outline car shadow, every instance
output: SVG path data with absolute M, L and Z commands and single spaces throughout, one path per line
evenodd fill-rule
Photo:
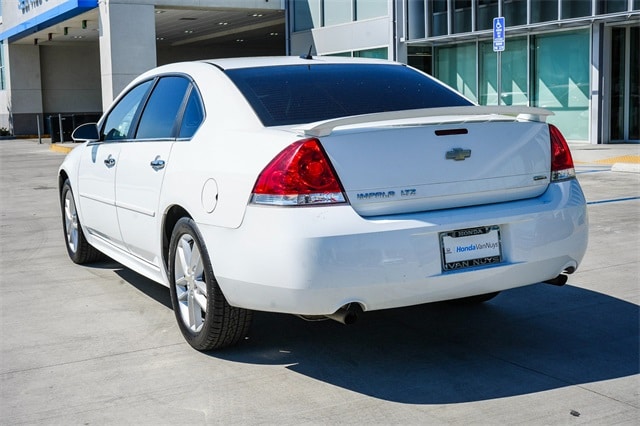
M 640 310 L 637 305 L 603 294 L 568 285 L 561 287 L 538 284 L 504 292 L 490 302 L 473 306 L 436 303 L 405 308 L 363 313 L 355 325 L 346 326 L 330 320 L 309 322 L 290 315 L 255 311 L 250 336 L 237 347 L 207 353 L 212 357 L 238 363 L 284 366 L 290 370 L 319 381 L 383 400 L 412 404 L 441 404 L 477 401 L 521 395 L 630 376 L 640 373 Z M 101 266 L 112 269 L 123 280 L 171 310 L 170 294 L 167 288 L 114 263 Z
M 166 287 L 154 281 L 140 275 L 133 271 L 122 266 L 115 262 L 112 262 L 111 266 L 116 274 L 125 282 L 128 283 L 142 293 L 150 297 L 160 304 L 172 310 L 172 304 L 170 296 L 169 288 Z
M 639 373 L 639 330 L 640 318 L 638 306 L 609 296 L 568 285 L 560 288 L 539 284 L 505 292 L 489 302 L 479 306 L 458 306 L 445 303 L 428 304 L 407 308 L 366 313 L 351 327 L 331 321 L 309 323 L 288 315 L 256 313 L 250 337 L 242 345 L 210 356 L 240 363 L 285 365 L 292 371 L 329 384 L 384 400 L 413 404 L 443 404 L 485 400 L 539 392 L 568 386 L 624 377 Z

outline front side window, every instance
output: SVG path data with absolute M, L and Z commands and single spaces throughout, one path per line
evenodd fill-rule
M 173 138 L 175 134 L 175 124 L 185 97 L 186 91 L 190 83 L 188 79 L 178 76 L 169 76 L 160 78 L 152 93 L 142 114 L 136 135 L 136 139 L 154 139 Z
M 135 87 L 125 95 L 111 111 L 105 121 L 103 132 L 103 140 L 107 141 L 120 140 L 131 138 L 132 125 L 135 119 L 136 115 L 141 103 L 145 98 L 148 91 L 154 80 L 148 80 Z

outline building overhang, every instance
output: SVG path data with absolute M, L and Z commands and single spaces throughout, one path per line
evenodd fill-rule
M 36 15 L 31 18 L 16 25 L 0 34 L 0 40 L 7 40 L 13 42 L 38 32 L 93 9 L 98 8 L 98 0 L 69 0 L 61 4 Z

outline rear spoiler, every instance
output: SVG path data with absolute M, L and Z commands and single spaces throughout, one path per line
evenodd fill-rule
M 321 137 L 330 135 L 335 127 L 362 124 L 374 122 L 449 116 L 478 116 L 495 115 L 516 117 L 516 120 L 545 122 L 547 116 L 554 115 L 551 111 L 542 108 L 523 106 L 463 106 L 419 109 L 373 113 L 339 118 L 316 122 L 303 126 L 294 129 L 302 133 L 306 136 L 315 137 Z

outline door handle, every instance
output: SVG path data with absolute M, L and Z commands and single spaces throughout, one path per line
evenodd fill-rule
M 152 161 L 150 162 L 150 166 L 156 171 L 163 169 L 165 166 L 165 161 L 161 159 L 160 160 L 160 156 L 156 156 L 156 158 Z
M 110 153 L 106 160 L 104 160 L 104 164 L 109 168 L 113 167 L 115 165 L 116 161 L 112 156 Z

